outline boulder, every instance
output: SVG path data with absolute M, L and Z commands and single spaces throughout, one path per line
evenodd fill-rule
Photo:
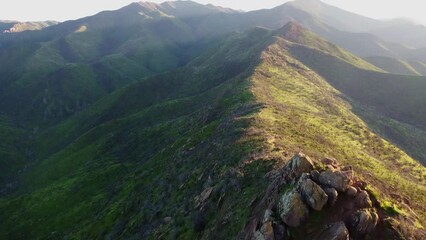
M 309 178 L 305 179 L 301 178 L 298 184 L 298 188 L 300 191 L 303 199 L 309 206 L 315 210 L 320 211 L 327 202 L 328 200 L 328 196 L 320 186 L 310 179 Z
M 341 192 L 345 192 L 348 187 L 350 186 L 351 180 L 348 176 L 348 175 L 340 171 L 334 171 L 330 169 L 327 169 L 327 170 L 321 173 L 319 177 L 319 180 L 320 184 L 331 187 L 335 188 L 336 190 Z
M 285 169 L 288 170 L 296 176 L 294 177 L 300 177 L 302 173 L 309 173 L 314 167 L 313 161 L 307 156 L 302 153 L 299 153 L 294 156 L 293 156 L 291 160 L 286 164 Z
M 319 181 L 320 172 L 316 170 L 313 170 L 311 173 L 311 179 L 316 182 L 318 183 Z
M 317 240 L 349 240 L 349 232 L 344 223 L 342 222 L 338 222 L 336 223 L 328 224 L 312 239 Z
M 336 189 L 332 188 L 324 188 L 324 190 L 328 197 L 328 204 L 332 205 L 331 206 L 335 204 L 337 200 L 338 196 L 338 193 Z
M 268 222 L 263 223 L 261 228 L 260 231 L 263 236 L 263 239 L 268 240 L 274 240 L 275 238 L 274 236 L 273 223 L 272 221 L 268 221 Z
M 368 208 L 372 207 L 372 201 L 371 201 L 368 193 L 364 190 L 362 190 L 356 195 L 355 199 L 355 203 L 358 208 Z
M 367 209 L 362 209 L 364 210 L 359 210 L 352 215 L 351 218 L 349 222 L 349 226 L 354 235 L 359 236 L 363 236 L 371 232 L 376 226 L 378 222 L 379 217 L 378 217 L 377 213 L 371 211 Z
M 273 240 L 278 239 L 276 240 L 286 239 L 286 229 L 284 225 L 279 225 L 274 222 L 270 221 L 269 221 L 265 223 L 264 223 L 260 229 L 255 232 L 254 236 L 255 237 L 251 239 L 260 240 Z
M 355 197 L 356 196 L 358 191 L 357 190 L 355 187 L 350 186 L 346 191 L 346 194 L 351 197 Z
M 278 207 L 279 214 L 284 223 L 291 227 L 296 227 L 300 225 L 308 216 L 309 212 L 307 207 L 304 203 L 300 194 L 297 191 L 293 190 L 287 192 L 282 195 L 279 202 Z

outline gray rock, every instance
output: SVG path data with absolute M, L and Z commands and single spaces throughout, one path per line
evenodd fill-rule
M 272 221 L 274 220 L 272 216 L 273 212 L 269 209 L 267 209 L 264 214 L 264 216 L 262 222 L 262 223 L 266 223 L 267 222 Z
M 318 233 L 314 239 L 315 240 L 349 240 L 349 232 L 344 223 L 342 222 L 338 222 L 336 223 L 328 224 Z
M 372 201 L 371 201 L 368 193 L 364 190 L 362 190 L 356 195 L 355 199 L 355 203 L 358 208 L 368 208 L 372 207 Z
M 307 207 L 304 203 L 300 194 L 297 191 L 294 190 L 287 192 L 282 195 L 279 202 L 278 207 L 279 214 L 284 223 L 291 227 L 296 227 L 300 225 L 308 216 L 309 212 Z
M 354 233 L 355 235 L 359 236 L 363 236 L 373 231 L 376 226 L 378 222 L 379 217 L 378 217 L 377 213 L 371 211 L 367 209 L 363 209 L 358 211 L 352 215 L 349 224 L 351 229 Z
M 319 182 L 323 185 L 329 186 L 334 188 L 338 191 L 343 192 L 347 191 L 346 190 L 350 185 L 351 181 L 349 177 L 344 173 L 340 171 L 334 171 L 330 169 L 327 169 L 327 170 L 321 173 L 319 177 Z
M 315 170 L 314 169 L 311 173 L 311 179 L 316 182 L 318 183 L 319 182 L 319 178 L 320 174 L 319 171 Z
M 302 197 L 305 202 L 306 203 L 315 210 L 320 211 L 328 201 L 328 196 L 320 186 L 310 179 L 306 179 L 301 179 L 298 185 L 298 189 L 300 190 Z
M 336 189 L 332 188 L 324 188 L 324 190 L 328 197 L 328 204 L 332 206 L 333 205 L 336 203 L 338 197 L 338 193 Z
M 346 194 L 351 197 L 355 197 L 356 196 L 358 192 L 357 189 L 351 186 L 346 190 Z
M 285 168 L 291 172 L 297 177 L 299 177 L 304 173 L 309 173 L 312 169 L 313 171 L 314 166 L 313 162 L 309 157 L 302 153 L 299 153 L 292 157 L 292 159 L 286 164 Z

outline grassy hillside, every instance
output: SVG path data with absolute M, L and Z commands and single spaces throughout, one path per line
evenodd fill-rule
M 383 114 L 408 123 L 424 128 L 425 124 L 426 109 L 422 107 L 426 99 L 426 95 L 424 95 L 424 89 L 426 89 L 426 78 L 417 76 L 405 76 L 382 73 L 374 71 L 370 71 L 358 68 L 331 55 L 299 45 L 295 45 L 290 50 L 293 56 L 294 56 L 325 78 L 335 87 L 350 97 L 366 105 L 374 108 Z M 322 63 L 327 61 L 327 65 Z
M 258 163 L 239 169 L 240 160 L 256 149 L 258 140 L 244 137 L 251 113 L 257 109 L 252 100 L 246 80 L 259 58 L 259 54 L 267 38 L 255 31 L 229 40 L 217 49 L 177 72 L 147 79 L 115 93 L 56 128 L 35 142 L 45 148 L 58 145 L 55 141 L 63 139 L 67 140 L 63 148 L 42 161 L 24 180 L 24 188 L 15 196 L 0 200 L 1 217 L 4 221 L 1 237 L 14 238 L 30 237 L 39 238 L 68 236 L 72 238 L 116 238 L 172 236 L 195 238 L 205 225 L 216 226 L 226 213 L 232 223 L 222 228 L 221 236 L 237 235 L 249 214 L 249 209 L 242 209 L 240 204 L 247 205 L 256 197 L 258 187 L 266 186 L 266 181 L 261 180 L 265 165 Z M 223 212 L 217 216 L 215 204 L 205 205 L 202 210 L 195 210 L 193 198 L 209 187 L 215 187 L 213 195 L 216 200 L 226 191 L 226 201 L 222 202 Z M 234 201 L 242 190 L 247 191 L 245 199 Z M 43 219 L 50 223 L 31 227 L 38 219 Z M 67 134 L 79 132 L 79 137 L 58 134 Z M 172 217 L 171 223 L 163 221 L 165 217 Z M 241 176 L 238 171 L 244 171 L 247 175 Z M 88 224 L 96 220 L 97 224 Z
M 0 68 L 0 72 L 4 77 L 0 78 L 1 87 L 0 96 L 1 102 L 0 107 L 1 111 L 13 116 L 24 125 L 34 127 L 56 123 L 65 118 L 74 114 L 107 94 L 136 80 L 174 69 L 185 64 L 196 56 L 211 40 L 203 41 L 195 38 L 190 28 L 179 19 L 160 15 L 151 20 L 139 14 L 139 11 L 148 11 L 145 6 L 140 6 L 136 4 L 116 11 L 104 12 L 94 16 L 74 21 L 70 21 L 44 30 L 30 33 L 13 34 L 0 40 L 0 60 L 5 63 Z
M 370 57 L 366 58 L 367 61 L 380 68 L 390 73 L 398 74 L 403 75 L 413 75 L 415 76 L 424 75 L 419 72 L 418 72 L 414 66 L 411 66 L 409 62 L 403 61 L 398 59 L 387 57 L 382 57 L 379 56 L 375 57 Z
M 31 155 L 29 148 L 27 148 L 25 139 L 26 133 L 25 131 L 13 125 L 11 119 L 6 116 L 2 115 L 0 117 L 0 139 L 3 139 L 0 143 L 0 196 L 13 189 L 16 187 L 16 182 L 13 181 L 13 176 L 24 169 L 27 163 L 28 155 Z
M 289 153 L 296 151 L 303 151 L 318 159 L 328 156 L 333 157 L 351 166 L 373 185 L 384 202 L 390 201 L 406 208 L 405 204 L 392 199 L 391 193 L 397 193 L 412 199 L 411 206 L 419 216 L 418 223 L 424 224 L 424 202 L 426 198 L 425 177 L 425 168 L 399 149 L 379 136 L 371 132 L 370 128 L 357 116 L 352 112 L 350 104 L 341 98 L 339 93 L 321 77 L 293 58 L 283 53 L 281 44 L 289 44 L 284 40 L 278 40 L 277 44 L 270 46 L 264 54 L 264 61 L 258 68 L 253 78 L 253 84 L 258 101 L 265 102 L 267 107 L 262 110 L 256 119 L 259 127 L 265 135 L 265 144 L 270 151 L 267 155 L 271 158 L 281 159 Z M 418 225 L 419 229 L 416 238 L 421 239 L 423 229 Z
M 318 159 L 328 156 L 352 166 L 374 186 L 380 200 L 402 210 L 396 217 L 401 224 L 400 229 L 410 229 L 406 236 L 418 234 L 425 222 L 426 182 L 426 170 L 404 152 L 372 132 L 368 126 L 352 112 L 351 104 L 326 80 L 296 59 L 294 50 L 302 47 L 314 57 L 320 53 L 354 68 L 365 61 L 341 52 L 334 56 L 335 48 L 329 48 L 329 54 L 319 50 L 323 45 L 307 46 L 289 41 L 287 31 L 273 32 L 260 28 L 231 36 L 184 67 L 172 72 L 144 79 L 112 93 L 69 119 L 38 134 L 33 143 L 39 164 L 24 176 L 19 191 L 0 200 L 0 238 L 88 238 L 95 239 L 146 238 L 221 239 L 238 236 L 246 223 L 255 204 L 263 195 L 270 180 L 265 174 L 283 165 L 295 151 L 302 151 Z M 410 207 L 391 197 L 390 192 L 396 192 L 410 199 Z M 331 67 L 334 61 L 321 61 Z

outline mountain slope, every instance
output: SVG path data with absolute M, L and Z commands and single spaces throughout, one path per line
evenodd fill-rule
M 6 21 L 0 21 L 0 34 L 3 33 L 13 33 L 27 31 L 40 30 L 44 28 L 58 24 L 58 22 L 54 21 L 31 22 L 26 22 Z
M 297 8 L 290 3 L 268 10 L 262 10 L 244 13 L 209 5 L 202 5 L 188 1 L 158 3 L 134 3 L 119 10 L 102 12 L 94 16 L 59 24 L 42 30 L 0 35 L 0 60 L 5 63 L 0 66 L 1 79 L 0 96 L 0 110 L 18 120 L 20 124 L 35 127 L 57 123 L 89 106 L 101 97 L 135 80 L 172 70 L 184 65 L 210 46 L 216 39 L 235 31 L 244 31 L 255 26 L 261 26 L 276 29 L 291 21 L 296 20 L 327 39 L 360 56 L 385 56 L 422 62 L 426 54 L 395 44 L 388 43 L 368 34 L 343 32 L 322 23 L 320 17 Z M 90 83 L 91 89 L 83 85 L 80 77 Z M 73 94 L 75 90 L 85 94 Z M 52 81 L 60 77 L 62 81 Z M 72 87 L 72 92 L 68 91 L 68 86 Z
M 86 107 L 108 93 L 135 80 L 174 69 L 185 64 L 211 43 L 211 39 L 204 41 L 195 36 L 190 27 L 180 19 L 191 16 L 206 16 L 217 13 L 231 13 L 231 10 L 189 2 L 170 2 L 159 5 L 148 3 L 135 3 L 118 10 L 102 12 L 94 16 L 59 24 L 41 31 L 9 34 L 0 37 L 0 59 L 6 63 L 0 67 L 1 80 L 0 110 L 11 115 L 22 124 L 34 127 L 56 123 Z
M 379 57 L 370 57 L 366 58 L 366 60 L 378 67 L 391 73 L 403 75 L 414 75 L 416 76 L 423 75 L 417 71 L 414 67 L 410 65 L 410 63 L 398 59 L 386 57 L 382 57 L 378 56 Z
M 293 152 L 303 151 L 316 158 L 333 157 L 357 170 L 374 187 L 383 206 L 404 210 L 393 216 L 401 223 L 399 230 L 411 229 L 404 236 L 420 236 L 426 196 L 425 169 L 398 148 L 371 132 L 367 125 L 351 111 L 351 103 L 343 99 L 341 94 L 323 78 L 303 64 L 297 50 L 301 48 L 310 52 L 310 56 L 327 56 L 334 61 L 319 61 L 332 68 L 337 61 L 362 71 L 385 74 L 371 71 L 369 64 L 301 29 L 299 25 L 291 24 L 276 32 L 260 28 L 231 36 L 185 66 L 175 71 L 144 79 L 106 96 L 92 106 L 60 124 L 38 134 L 33 142 L 39 162 L 35 168 L 24 176 L 19 191 L 0 200 L 0 219 L 5 219 L 0 227 L 0 237 L 5 238 L 118 238 L 175 238 L 220 239 L 238 236 L 250 217 L 253 207 L 263 195 L 270 180 L 265 176 L 268 172 L 283 165 Z M 396 192 L 411 199 L 410 206 L 392 197 L 391 192 Z M 360 104 L 375 104 L 360 101 L 355 96 L 347 94 Z M 411 213 L 411 207 L 418 215 Z
M 288 4 L 307 12 L 319 18 L 322 22 L 339 30 L 354 33 L 369 33 L 374 35 L 389 42 L 399 43 L 414 48 L 422 48 L 426 47 L 425 43 L 422 39 L 426 39 L 426 27 L 424 26 L 415 24 L 405 20 L 395 20 L 385 21 L 377 20 L 349 12 L 327 4 L 319 0 L 296 0 Z

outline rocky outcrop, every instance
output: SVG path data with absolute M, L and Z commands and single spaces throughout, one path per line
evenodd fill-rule
M 368 208 L 372 207 L 372 203 L 370 199 L 369 195 L 365 190 L 361 190 L 356 196 L 355 199 L 355 203 L 358 208 Z
M 336 203 L 338 197 L 338 193 L 336 189 L 332 188 L 324 188 L 324 190 L 328 197 L 328 204 L 332 206 Z
M 281 239 L 294 238 L 342 240 L 357 239 L 362 239 L 376 229 L 379 219 L 378 215 L 372 205 L 369 193 L 365 190 L 368 184 L 356 177 L 351 167 L 340 166 L 335 159 L 328 158 L 324 160 L 325 170 L 321 168 L 322 165 L 315 162 L 302 153 L 298 153 L 282 168 L 268 191 L 270 195 L 264 197 L 262 201 L 263 206 L 269 206 L 261 218 L 254 218 L 252 224 L 254 232 L 251 239 Z M 320 216 L 325 219 L 326 226 L 319 226 L 309 221 L 309 216 L 311 211 L 321 211 Z M 306 226 L 317 226 L 306 237 L 303 228 L 294 228 L 306 224 Z M 275 195 L 271 194 L 271 189 L 276 189 Z M 291 232 L 299 231 L 298 235 Z M 272 216 L 278 216 L 275 221 Z M 327 219 L 334 221 L 327 223 Z M 320 167 L 315 169 L 315 165 Z
M 328 201 L 328 196 L 322 188 L 317 184 L 313 181 L 307 177 L 304 179 L 299 180 L 299 188 L 304 201 L 312 208 L 315 210 L 320 211 Z
M 319 181 L 322 185 L 335 188 L 336 190 L 341 192 L 345 192 L 350 185 L 351 181 L 347 174 L 341 171 L 329 169 L 327 169 L 327 170 L 321 173 L 319 177 Z
M 350 228 L 354 235 L 359 236 L 363 236 L 371 232 L 376 226 L 379 218 L 376 212 L 367 209 L 363 209 L 358 211 L 354 213 L 349 222 Z
M 278 210 L 281 218 L 284 223 L 291 227 L 297 227 L 307 218 L 308 214 L 308 209 L 304 203 L 300 194 L 297 191 L 293 190 L 287 192 L 281 196 L 278 207 Z
M 355 197 L 357 195 L 358 191 L 355 187 L 351 186 L 350 185 L 346 191 L 346 194 L 351 197 Z
M 309 157 L 302 153 L 298 153 L 286 164 L 285 169 L 286 170 L 291 172 L 294 176 L 298 178 L 303 174 L 301 173 L 307 173 L 314 169 L 314 164 L 312 160 Z
M 335 223 L 329 224 L 328 224 L 322 228 L 320 232 L 312 239 L 316 240 L 349 240 L 349 232 L 344 223 L 343 221 Z

